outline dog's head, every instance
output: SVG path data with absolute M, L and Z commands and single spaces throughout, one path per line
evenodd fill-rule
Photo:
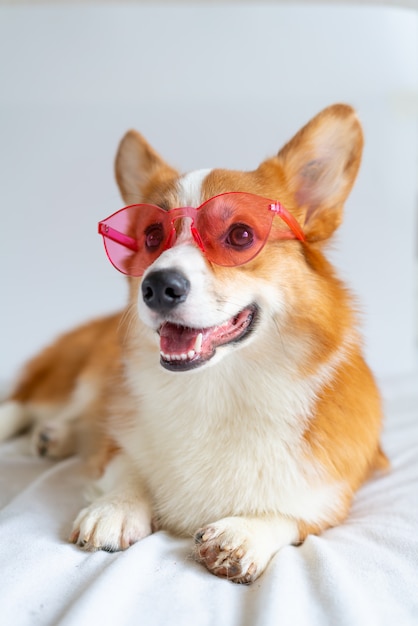
M 343 306 L 338 320 L 332 310 L 336 299 L 345 300 L 344 292 L 320 251 L 323 243 L 331 236 L 342 220 L 343 205 L 356 177 L 361 157 L 363 135 L 353 108 L 345 105 L 334 105 L 324 110 L 299 131 L 276 156 L 265 161 L 254 171 L 241 172 L 218 169 L 196 171 L 182 176 L 164 161 L 136 131 L 129 131 L 122 140 L 116 159 L 116 176 L 124 201 L 129 205 L 144 204 L 126 212 L 130 217 L 125 234 L 131 260 L 140 255 L 143 267 L 130 278 L 131 302 L 138 310 L 140 319 L 158 339 L 162 367 L 174 371 L 184 371 L 215 363 L 232 351 L 251 345 L 255 337 L 260 337 L 260 345 L 268 346 L 278 337 L 284 349 L 288 339 L 296 350 L 301 349 L 295 335 L 310 338 L 312 358 L 318 360 L 327 345 L 335 345 L 351 321 Z M 275 207 L 284 207 L 284 213 L 274 212 Z M 319 347 L 314 340 L 320 334 Z

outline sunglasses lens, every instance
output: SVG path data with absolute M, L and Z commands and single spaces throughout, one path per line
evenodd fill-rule
M 269 234 L 274 214 L 268 210 L 270 201 L 248 193 L 232 192 L 217 196 L 207 201 L 198 211 L 196 219 L 196 225 L 202 240 L 206 255 L 210 261 L 223 266 L 236 266 L 246 263 L 257 255 L 264 245 Z
M 128 206 L 114 214 L 99 224 L 99 231 L 103 236 L 107 256 L 116 269 L 129 276 L 141 276 L 148 266 L 160 255 L 166 244 L 170 230 L 167 221 L 167 213 L 161 209 L 152 205 L 142 205 Z

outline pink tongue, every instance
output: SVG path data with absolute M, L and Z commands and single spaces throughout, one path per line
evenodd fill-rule
M 194 350 L 197 336 L 202 331 L 198 329 L 187 328 L 167 322 L 162 325 L 160 332 L 160 347 L 161 351 L 167 354 L 187 354 L 190 350 Z
M 171 356 L 176 355 L 185 355 L 189 358 L 193 358 L 192 350 L 201 357 L 206 357 L 211 354 L 217 346 L 227 343 L 240 336 L 251 323 L 252 319 L 252 309 L 249 307 L 242 311 L 232 319 L 219 326 L 199 329 L 185 327 L 168 322 L 164 323 L 160 329 L 160 348 L 162 353 Z

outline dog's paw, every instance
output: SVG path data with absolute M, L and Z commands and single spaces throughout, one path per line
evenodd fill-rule
M 74 454 L 76 450 L 76 432 L 75 425 L 71 422 L 63 422 L 51 420 L 37 425 L 32 434 L 31 439 L 31 447 L 34 453 L 40 456 L 55 459 L 60 459 L 65 458 Z
M 270 558 L 271 554 L 266 558 L 264 551 L 258 553 L 257 538 L 254 534 L 250 524 L 243 518 L 226 518 L 198 530 L 194 537 L 195 543 L 194 555 L 197 561 L 205 565 L 210 572 L 219 577 L 228 579 L 236 583 L 247 584 L 252 583 L 264 570 Z
M 103 497 L 81 511 L 75 521 L 69 541 L 89 551 L 102 550 L 112 552 L 123 550 L 152 533 L 151 516 L 148 507 L 145 502 L 119 498 L 108 499 Z

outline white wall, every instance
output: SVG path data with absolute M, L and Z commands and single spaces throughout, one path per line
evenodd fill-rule
M 277 150 L 295 131 L 321 108 L 339 100 L 357 106 L 366 132 L 366 147 L 361 175 L 347 206 L 346 221 L 333 256 L 361 300 L 369 361 L 381 377 L 409 371 L 414 367 L 413 270 L 417 148 L 417 14 L 411 10 L 360 6 L 259 5 L 164 5 L 0 7 L 0 295 L 0 379 L 8 379 L 22 361 L 62 329 L 93 315 L 116 309 L 125 301 L 124 279 L 107 263 L 95 223 L 122 206 L 113 178 L 113 158 L 119 139 L 128 128 L 136 126 L 167 159 L 182 169 L 218 166 L 250 169 Z

